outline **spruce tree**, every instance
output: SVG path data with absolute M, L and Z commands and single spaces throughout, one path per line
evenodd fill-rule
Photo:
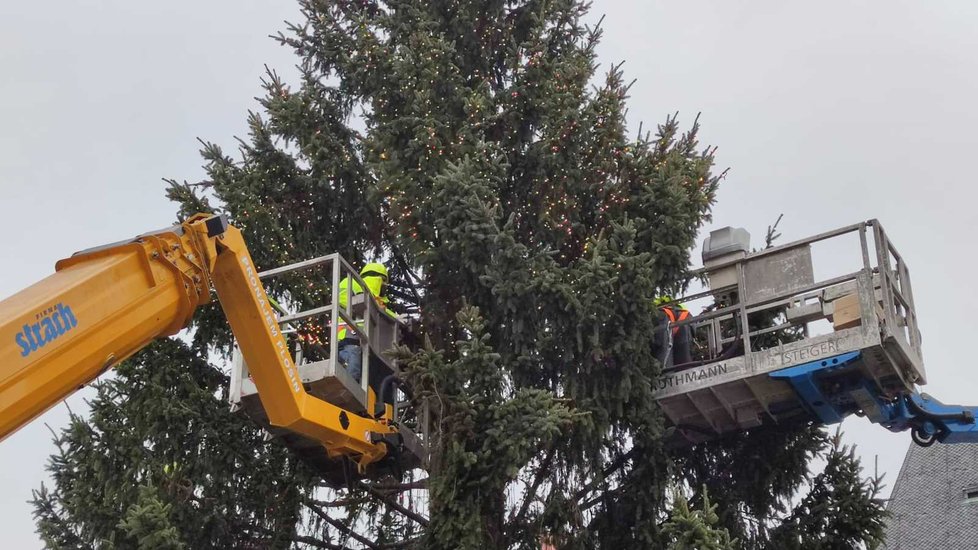
M 660 369 L 651 349 L 655 296 L 681 291 L 689 281 L 690 252 L 713 203 L 721 174 L 714 171 L 712 150 L 697 143 L 698 120 L 684 127 L 670 115 L 652 132 L 629 133 L 626 118 L 628 88 L 620 64 L 599 71 L 595 51 L 601 30 L 583 24 L 589 5 L 576 1 L 300 1 L 303 19 L 277 38 L 297 53 L 300 77 L 290 84 L 270 70 L 263 80 L 262 112 L 249 115 L 249 134 L 233 157 L 214 143 L 203 143 L 207 180 L 191 183 L 169 180 L 167 192 L 182 218 L 199 211 L 224 212 L 243 231 L 260 270 L 337 251 L 357 265 L 368 259 L 390 259 L 398 307 L 420 312 L 424 346 L 418 351 L 397 351 L 416 397 L 437 407 L 439 444 L 427 480 L 427 518 L 413 519 L 390 503 L 373 501 L 378 488 L 335 494 L 317 489 L 311 473 L 246 420 L 229 414 L 219 396 L 227 381 L 205 358 L 229 351 L 231 335 L 216 305 L 198 314 L 191 347 L 174 340 L 154 345 L 102 386 L 90 420 L 78 418 L 58 439 L 62 451 L 52 461 L 56 489 L 36 495 L 39 528 L 51 546 L 137 547 L 147 541 L 192 547 L 305 545 L 332 548 L 407 542 L 419 548 L 538 548 L 546 540 L 561 548 L 673 548 L 704 533 L 722 547 L 763 548 L 781 525 L 803 525 L 811 510 L 790 511 L 790 498 L 805 484 L 808 461 L 828 443 L 812 426 L 781 427 L 678 452 L 665 449 L 665 421 L 650 396 Z M 289 286 L 287 279 L 268 291 L 301 306 L 318 305 L 322 288 Z M 865 504 L 864 519 L 879 513 L 879 504 L 862 492 L 833 490 L 816 497 Z M 861 484 L 857 466 L 832 483 Z M 103 485 L 107 490 L 94 507 L 83 505 Z M 668 487 L 703 488 L 686 491 L 673 500 Z
M 156 342 L 117 368 L 115 377 L 99 384 L 88 419 L 73 415 L 70 424 L 55 440 L 58 449 L 49 466 L 55 487 L 50 491 L 43 487 L 34 494 L 38 531 L 48 548 L 222 548 L 254 546 L 288 548 L 300 527 L 301 500 L 311 481 L 308 472 L 279 445 L 267 443 L 248 419 L 231 414 L 220 392 L 227 384 L 226 378 L 180 340 L 167 339 Z
M 673 508 L 668 521 L 663 524 L 663 534 L 670 540 L 666 550 L 733 550 L 736 541 L 731 541 L 728 531 L 722 527 L 718 528 L 718 517 L 716 513 L 717 505 L 711 504 L 706 490 L 704 489 L 702 495 L 703 502 L 701 511 L 692 509 L 684 493 L 677 489 L 674 493 L 674 499 Z
M 789 550 L 826 550 L 840 548 L 878 548 L 883 541 L 886 515 L 880 495 L 882 488 L 882 479 L 880 475 L 864 480 L 860 463 L 855 456 L 854 449 L 841 443 L 841 433 L 837 431 L 824 454 L 826 466 L 812 481 L 811 486 L 799 505 L 773 530 L 768 547 Z

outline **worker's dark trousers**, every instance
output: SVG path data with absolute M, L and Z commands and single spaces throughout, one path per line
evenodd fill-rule
M 692 362 L 691 349 L 692 332 L 689 326 L 671 327 L 666 318 L 656 326 L 653 341 L 656 356 L 666 369 Z M 671 338 L 671 351 L 670 348 L 670 336 Z
M 687 325 L 678 327 L 674 330 L 672 357 L 674 365 L 680 365 L 692 362 L 691 347 L 692 332 L 690 327 Z

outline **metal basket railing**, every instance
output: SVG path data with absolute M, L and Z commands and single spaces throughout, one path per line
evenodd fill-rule
M 809 337 L 810 323 L 832 315 L 826 297 L 857 293 L 861 304 L 861 324 L 868 327 L 878 324 L 882 340 L 894 347 L 913 368 L 920 382 L 924 377 L 920 333 L 907 264 L 890 241 L 878 221 L 870 220 L 756 252 L 699 270 L 693 275 L 704 276 L 709 271 L 733 267 L 737 283 L 724 288 L 713 288 L 681 297 L 675 302 L 686 303 L 721 294 L 736 296 L 736 302 L 690 317 L 671 326 L 689 326 L 702 357 L 694 363 L 705 364 L 717 360 L 737 345 L 750 364 L 750 355 L 779 344 L 778 333 L 789 333 L 794 340 Z M 811 245 L 857 233 L 862 264 L 855 271 L 817 281 L 811 266 Z M 763 314 L 768 316 L 767 326 L 751 328 Z M 671 365 L 667 370 L 680 370 L 693 365 Z

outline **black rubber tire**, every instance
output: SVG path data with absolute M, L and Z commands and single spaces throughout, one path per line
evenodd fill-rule
M 911 432 L 911 437 L 914 443 L 922 447 L 928 447 L 932 445 L 937 442 L 937 435 L 928 435 L 924 434 L 922 430 L 918 428 L 914 428 Z

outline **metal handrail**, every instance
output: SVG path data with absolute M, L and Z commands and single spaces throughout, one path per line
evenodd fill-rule
M 738 258 L 707 267 L 698 268 L 690 274 L 694 277 L 704 274 L 708 271 L 712 271 L 736 265 L 746 261 L 785 251 L 794 249 L 846 234 L 858 231 L 868 226 L 872 226 L 879 223 L 875 220 L 869 220 L 812 236 L 807 238 L 794 241 L 785 244 L 756 251 L 749 254 L 742 258 Z
M 259 279 L 263 279 L 273 277 L 287 273 L 307 269 L 323 263 L 330 262 L 340 257 L 338 253 L 331 254 L 296 263 L 267 270 L 259 273 Z
M 278 323 L 282 324 L 301 321 L 314 317 L 330 313 L 332 310 L 332 306 L 322 306 L 322 307 L 306 310 L 292 314 L 283 316 L 278 319 Z
M 340 307 L 338 303 L 341 285 L 348 277 L 364 289 L 368 288 L 365 282 L 346 260 L 338 252 L 260 272 L 259 279 L 266 279 L 306 270 L 320 266 L 325 266 L 328 272 L 330 292 L 330 304 L 285 315 L 278 319 L 279 324 L 294 323 L 320 316 L 329 316 L 329 341 L 328 360 L 332 363 L 331 367 L 335 372 L 338 355 L 338 328 L 341 323 L 345 324 L 358 335 L 363 352 L 361 376 L 361 387 L 365 396 L 369 386 L 370 370 L 370 346 L 372 342 L 369 318 L 380 314 L 373 300 L 363 298 L 362 303 L 353 296 L 348 296 L 346 307 Z M 354 319 L 353 309 L 363 303 L 363 327 Z M 392 323 L 400 324 L 399 320 L 391 318 Z M 394 335 L 396 340 L 396 329 Z
M 859 246 L 863 266 L 858 270 L 748 302 L 743 301 L 676 322 L 671 326 L 709 327 L 711 352 L 717 352 L 725 344 L 738 339 L 743 341 L 745 355 L 752 354 L 751 338 L 795 327 L 805 327 L 809 321 L 799 320 L 752 331 L 746 330 L 749 316 L 760 312 L 789 306 L 793 303 L 804 302 L 820 296 L 821 291 L 866 277 L 872 282 L 875 273 L 880 273 L 878 285 L 871 285 L 880 291 L 883 304 L 882 322 L 908 346 L 919 359 L 921 355 L 917 314 L 914 308 L 908 268 L 877 220 L 872 219 L 760 251 L 694 271 L 693 276 L 702 276 L 709 271 L 732 267 L 736 268 L 737 284 L 721 289 L 709 289 L 678 298 L 674 302 L 683 303 L 717 294 L 722 291 L 736 289 L 742 301 L 746 295 L 744 269 L 747 263 L 766 256 L 799 248 L 855 232 L 859 234 Z M 737 338 L 723 338 L 716 334 L 722 322 L 739 320 L 742 327 Z M 867 232 L 871 227 L 875 254 L 871 254 Z M 906 336 L 899 328 L 898 319 L 905 320 Z M 890 266 L 890 255 L 896 260 L 896 272 Z
M 857 279 L 862 270 L 855 272 L 825 280 L 784 294 L 753 302 L 748 304 L 738 303 L 691 317 L 685 320 L 673 323 L 674 326 L 680 326 L 694 324 L 698 321 L 703 321 L 738 314 L 745 306 L 749 315 L 780 306 L 805 297 L 813 297 L 812 292 L 824 289 Z M 688 302 L 684 297 L 674 302 Z

